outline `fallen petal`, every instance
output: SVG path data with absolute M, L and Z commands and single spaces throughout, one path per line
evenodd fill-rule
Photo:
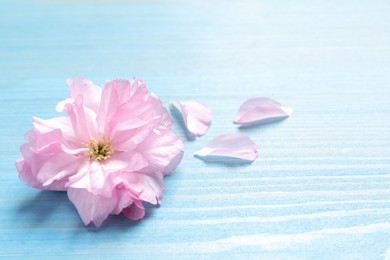
M 263 97 L 258 97 L 249 99 L 241 105 L 237 114 L 234 121 L 234 124 L 238 124 L 242 126 L 247 126 L 257 124 L 261 124 L 280 120 L 290 116 L 292 114 L 293 110 L 287 107 L 283 107 L 280 103 L 272 99 Z
M 190 138 L 192 138 L 195 136 L 200 136 L 205 135 L 210 125 L 212 117 L 212 113 L 210 109 L 204 105 L 194 101 L 183 101 L 175 100 L 171 102 L 171 109 L 179 114 L 183 121 Z
M 257 151 L 258 147 L 247 135 L 241 134 L 224 134 L 218 136 L 211 141 L 202 149 L 194 154 L 196 158 L 197 157 L 205 161 L 224 162 L 230 162 L 235 163 L 239 162 L 248 163 L 253 162 L 257 157 Z

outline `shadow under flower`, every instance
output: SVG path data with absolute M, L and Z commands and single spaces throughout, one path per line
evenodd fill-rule
M 102 232 L 106 230 L 108 230 L 111 232 L 122 232 L 126 230 L 134 228 L 142 223 L 148 219 L 152 217 L 154 209 L 158 208 L 160 206 L 155 206 L 151 204 L 145 203 L 143 203 L 143 204 L 145 208 L 145 215 L 142 219 L 135 221 L 128 218 L 124 215 L 123 214 L 115 215 L 109 215 L 107 218 L 100 227 L 97 227 L 93 224 L 91 223 L 85 227 L 81 221 L 80 225 L 84 226 L 86 230 L 92 232 Z
M 116 215 L 109 215 L 100 228 L 91 223 L 85 227 L 75 207 L 69 200 L 66 192 L 41 190 L 33 198 L 22 201 L 17 209 L 18 216 L 27 220 L 30 224 L 29 226 L 38 228 L 46 224 L 51 226 L 56 215 L 66 212 L 69 214 L 75 214 L 69 217 L 73 220 L 77 218 L 77 222 L 71 221 L 65 221 L 70 228 L 74 228 L 76 233 L 83 229 L 92 232 L 100 232 L 106 230 L 122 232 L 127 229 L 129 229 L 138 225 L 152 216 L 154 209 L 158 207 L 150 204 L 144 204 L 145 210 L 145 215 L 143 219 L 136 221 L 131 220 L 122 214 Z M 57 225 L 61 225 L 60 220 Z
M 55 219 L 55 215 L 65 211 L 67 212 L 72 210 L 73 205 L 68 199 L 66 192 L 42 190 L 37 192 L 35 196 L 21 201 L 16 210 L 19 216 L 24 219 L 28 220 L 29 227 L 35 228 L 43 225 L 46 223 L 53 224 L 53 219 Z
M 48 221 L 55 212 L 58 212 L 61 207 L 73 206 L 68 200 L 67 196 L 65 192 L 61 192 L 51 191 L 42 190 L 37 193 L 34 198 L 29 199 L 22 201 L 17 210 L 20 215 L 29 219 L 33 223 L 38 226 Z

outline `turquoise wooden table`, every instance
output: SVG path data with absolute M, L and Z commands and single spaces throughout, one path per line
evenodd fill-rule
M 51 257 L 62 258 L 220 258 L 369 259 L 390 258 L 390 2 L 382 0 L 332 1 L 287 0 L 267 1 L 170 1 L 163 3 L 159 1 L 17 1 L 0 2 L 0 257 L 33 258 Z M 20 182 L 13 162 L 21 156 L 19 146 L 24 142 L 23 134 L 31 128 L 31 116 L 50 118 L 56 116 L 55 105 L 69 94 L 64 80 L 75 75 L 86 77 L 101 85 L 106 79 L 142 77 L 151 91 L 160 96 L 166 105 L 173 99 L 196 100 L 206 104 L 213 110 L 213 122 L 208 134 L 194 141 L 186 141 L 185 156 L 179 168 L 165 180 L 164 198 L 160 207 L 148 211 L 145 219 L 135 223 L 122 216 L 111 216 L 101 228 L 85 227 L 65 193 L 35 190 Z M 252 164 L 240 166 L 206 163 L 192 156 L 214 137 L 223 133 L 246 133 L 259 145 L 259 158 Z M 294 115 L 282 122 L 241 130 L 231 123 L 242 101 L 255 96 L 271 97 L 294 109 Z M 175 123 L 174 129 L 185 140 L 184 131 Z

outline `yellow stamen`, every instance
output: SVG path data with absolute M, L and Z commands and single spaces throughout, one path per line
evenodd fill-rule
M 108 139 L 104 136 L 103 136 L 97 140 L 93 138 L 91 138 L 89 142 L 86 143 L 86 145 L 89 150 L 89 155 L 90 159 L 99 160 L 97 161 L 106 160 L 111 157 L 111 156 L 113 152 L 114 151 L 112 146 Z

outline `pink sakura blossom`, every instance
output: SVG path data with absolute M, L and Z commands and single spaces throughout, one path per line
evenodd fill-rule
M 163 188 L 163 177 L 173 171 L 181 161 L 183 154 L 183 143 L 170 128 L 173 122 L 157 95 L 149 94 L 144 81 L 136 79 L 107 81 L 102 89 L 87 79 L 75 77 L 73 81 L 67 80 L 70 90 L 70 97 L 57 105 L 57 111 L 66 113 L 66 115 L 45 120 L 33 116 L 33 128 L 25 134 L 27 142 L 21 146 L 22 157 L 15 162 L 21 180 L 34 188 L 49 190 L 67 191 L 68 196 L 77 209 L 85 225 L 91 222 L 98 226 L 111 214 L 118 214 L 122 213 L 131 219 L 136 220 L 143 218 L 145 213 L 143 202 L 157 204 L 161 203 Z

